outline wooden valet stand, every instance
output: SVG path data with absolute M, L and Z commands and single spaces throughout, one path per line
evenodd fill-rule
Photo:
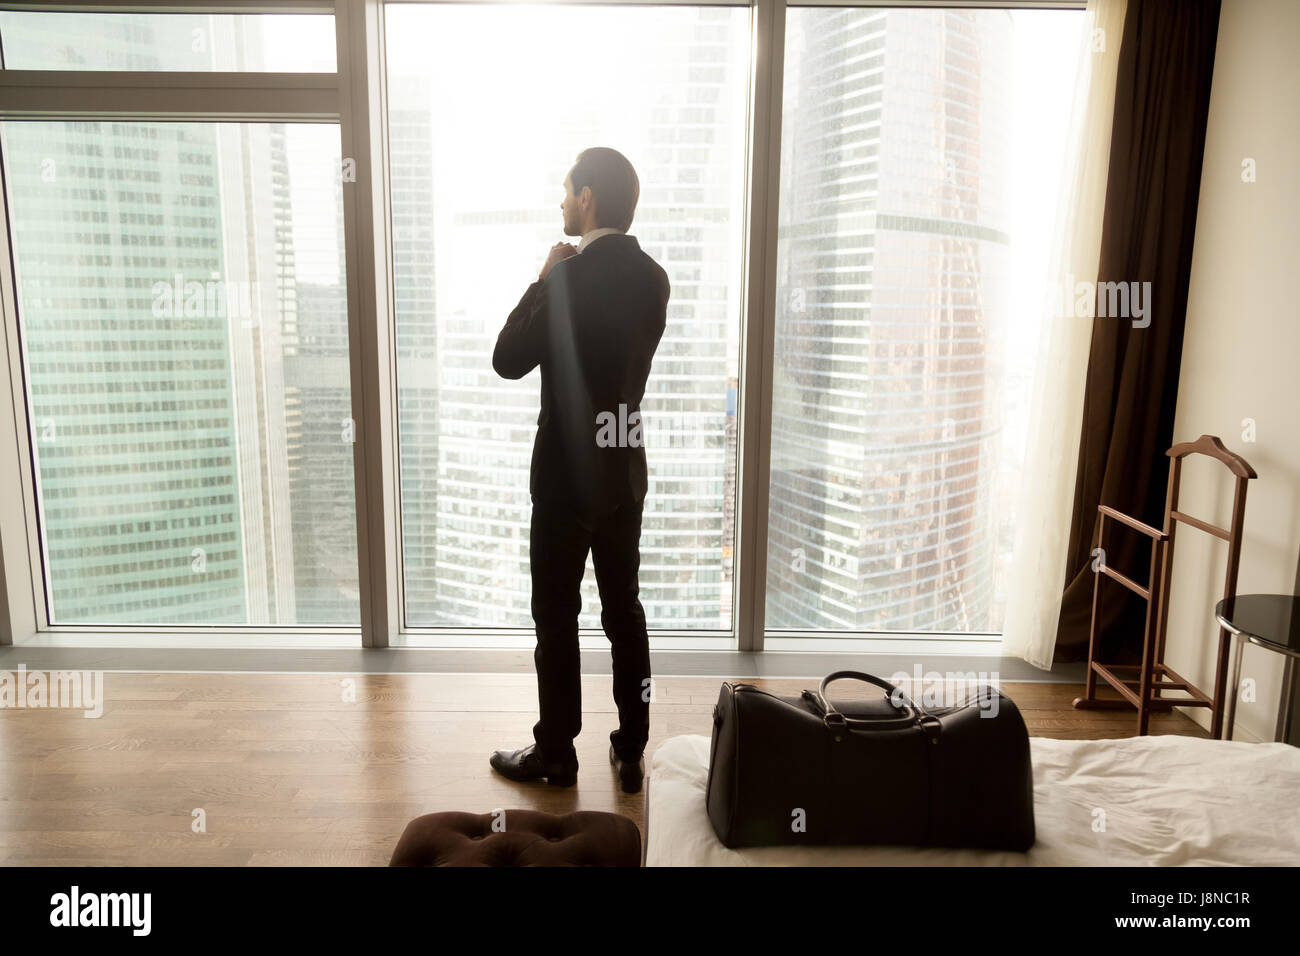
M 1076 709 L 1137 709 L 1139 735 L 1147 735 L 1151 711 L 1166 712 L 1173 707 L 1208 707 L 1211 712 L 1211 738 L 1221 737 L 1231 636 L 1225 628 L 1219 627 L 1219 642 L 1213 694 L 1209 696 L 1164 664 L 1164 657 L 1175 537 L 1178 524 L 1185 524 L 1228 542 L 1227 570 L 1223 596 L 1226 617 L 1230 618 L 1236 593 L 1248 481 L 1258 476 L 1243 458 L 1227 450 L 1218 437 L 1203 434 L 1197 441 L 1175 445 L 1166 452 L 1171 460 L 1163 531 L 1104 505 L 1100 505 L 1095 546 L 1101 549 L 1106 518 L 1113 519 L 1153 539 L 1147 588 L 1106 565 L 1104 558 L 1097 564 L 1089 636 L 1089 656 L 1085 696 L 1072 701 Z M 1097 602 L 1101 575 L 1112 578 L 1147 601 L 1141 665 L 1105 664 L 1097 661 Z M 1226 530 L 1177 510 L 1183 459 L 1192 454 L 1206 455 L 1224 464 L 1236 478 L 1231 526 Z M 1098 675 L 1121 695 L 1121 700 L 1104 700 L 1096 697 Z M 1189 697 L 1170 698 L 1162 696 L 1167 691 L 1185 692 Z

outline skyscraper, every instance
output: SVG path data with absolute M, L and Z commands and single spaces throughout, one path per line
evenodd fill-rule
M 355 623 L 359 618 L 350 447 L 341 440 L 340 419 L 349 416 L 346 325 L 341 267 L 332 288 L 299 295 L 292 171 L 287 144 L 296 132 L 271 123 L 6 122 L 3 137 L 44 534 L 54 622 L 242 624 Z M 55 65 L 130 68 L 255 68 L 263 61 L 260 27 L 207 16 L 77 18 L 11 15 L 3 23 L 6 46 Z M 332 206 L 324 255 L 342 261 L 337 190 L 310 199 Z M 94 51 L 95 63 L 81 61 L 82 50 Z
M 768 627 L 860 631 L 994 631 L 990 616 L 994 552 L 990 486 L 997 464 L 998 407 L 989 394 L 990 346 L 1006 302 L 1007 63 L 1011 52 L 1010 19 L 1002 12 L 813 8 L 791 10 L 788 18 L 779 241 L 767 606 Z

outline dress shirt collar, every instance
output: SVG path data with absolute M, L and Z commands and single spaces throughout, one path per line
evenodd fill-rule
M 593 230 L 583 235 L 580 240 L 576 250 L 580 253 L 583 252 L 586 247 L 596 240 L 606 235 L 613 234 L 624 234 L 622 230 L 612 227 L 602 227 Z

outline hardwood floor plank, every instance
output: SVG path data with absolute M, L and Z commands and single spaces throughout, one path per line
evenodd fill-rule
M 583 678 L 583 732 L 576 742 L 581 768 L 577 787 L 566 789 L 510 782 L 489 771 L 490 751 L 528 744 L 536 714 L 536 683 L 532 675 L 107 674 L 103 717 L 86 719 L 79 710 L 0 709 L 0 865 L 179 865 L 183 866 L 386 865 L 405 823 L 421 814 L 443 810 L 539 809 L 558 814 L 582 809 L 619 812 L 644 827 L 644 795 L 623 795 L 607 762 L 608 735 L 618 724 L 607 677 Z M 1004 684 L 1034 736 L 1087 739 L 1132 736 L 1137 723 L 1134 712 L 1074 711 L 1069 702 L 1083 691 L 1079 684 Z M 656 681 L 649 753 L 670 736 L 709 733 L 720 680 L 713 678 L 666 678 Z M 1153 715 L 1152 733 L 1208 734 L 1181 712 Z M 792 697 L 815 683 L 805 680 L 752 680 L 765 690 Z M 838 699 L 856 699 L 872 692 L 849 685 L 832 693 Z M 207 833 L 191 833 L 192 810 L 204 810 Z M 343 680 L 350 680 L 356 701 L 343 700 Z

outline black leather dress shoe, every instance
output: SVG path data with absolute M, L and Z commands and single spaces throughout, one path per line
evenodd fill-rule
M 622 790 L 626 793 L 637 793 L 641 791 L 644 777 L 644 758 L 634 762 L 625 761 L 618 757 L 612 744 L 611 745 L 609 755 L 611 764 L 618 773 Z
M 575 759 L 571 763 L 546 765 L 537 750 L 536 743 L 515 751 L 495 751 L 490 759 L 490 765 L 499 773 L 512 780 L 523 782 L 544 778 L 548 784 L 555 786 L 573 786 L 576 782 L 578 765 Z

